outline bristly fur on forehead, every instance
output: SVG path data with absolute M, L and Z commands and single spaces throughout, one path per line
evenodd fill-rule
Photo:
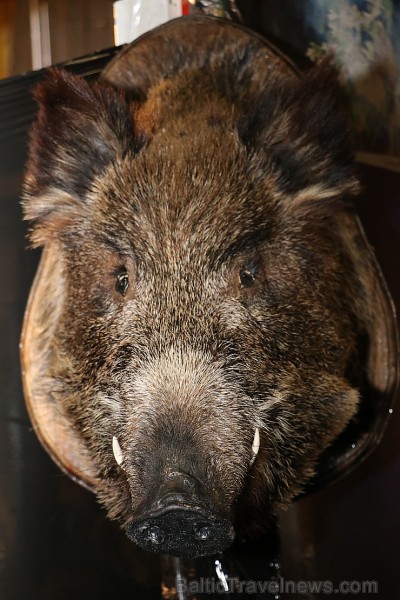
M 337 71 L 327 60 L 298 79 L 272 71 L 268 77 L 263 77 L 261 87 L 252 95 L 243 83 L 233 90 L 231 72 L 229 84 L 223 85 L 221 66 L 213 74 L 198 66 L 191 70 L 190 65 L 167 80 L 162 80 L 147 92 L 147 97 L 140 103 L 131 102 L 123 92 L 102 83 L 90 84 L 59 69 L 52 69 L 46 79 L 36 88 L 35 97 L 39 104 L 38 116 L 32 131 L 25 187 L 24 215 L 37 226 L 34 241 L 39 244 L 45 243 L 47 222 L 49 236 L 66 224 L 71 215 L 85 210 L 85 199 L 95 184 L 115 166 L 131 164 L 134 173 L 137 154 L 141 153 L 142 166 L 154 144 L 160 160 L 170 164 L 174 169 L 174 155 L 178 164 L 188 144 L 188 136 L 194 149 L 204 143 L 204 132 L 207 128 L 211 147 L 217 147 L 228 131 L 243 150 L 236 154 L 247 165 L 238 169 L 250 173 L 251 185 L 262 187 L 267 178 L 274 180 L 276 198 L 284 195 L 287 206 L 318 200 L 325 202 L 352 195 L 359 190 L 353 171 L 351 150 L 346 122 L 341 107 Z M 226 159 L 227 152 L 215 152 L 216 172 L 220 171 L 221 195 L 227 187 L 226 183 L 233 175 L 234 166 Z M 250 58 L 239 51 L 231 66 L 232 72 L 238 71 L 242 83 L 252 79 L 243 76 L 243 70 L 252 68 Z M 157 187 L 157 167 L 149 175 Z M 200 155 L 197 167 L 198 172 L 205 166 Z

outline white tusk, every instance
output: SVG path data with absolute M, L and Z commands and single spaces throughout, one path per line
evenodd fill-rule
M 255 430 L 254 438 L 253 440 L 252 449 L 253 455 L 251 460 L 250 465 L 252 465 L 259 451 L 260 445 L 260 438 L 259 429 L 258 426 Z
M 115 459 L 119 466 L 120 465 L 121 465 L 124 459 L 122 451 L 117 438 L 113 435 L 112 443 L 113 451 Z

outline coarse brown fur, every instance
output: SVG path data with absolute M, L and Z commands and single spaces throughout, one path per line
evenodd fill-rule
M 191 474 L 203 483 L 208 502 L 233 523 L 238 532 L 251 536 L 265 529 L 271 516 L 293 499 L 313 475 L 319 456 L 349 423 L 357 409 L 363 367 L 359 350 L 368 317 L 359 276 L 336 219 L 338 212 L 351 211 L 346 201 L 358 191 L 346 125 L 340 106 L 336 71 L 326 62 L 298 78 L 272 68 L 255 81 L 255 55 L 260 48 L 246 40 L 226 49 L 213 48 L 212 58 L 182 61 L 181 47 L 174 69 L 146 84 L 146 89 L 121 91 L 103 82 L 92 85 L 61 70 L 53 70 L 35 92 L 40 109 L 32 134 L 24 200 L 25 216 L 33 223 L 32 240 L 37 245 L 53 244 L 60 264 L 59 293 L 62 307 L 43 384 L 56 399 L 86 444 L 103 482 L 97 494 L 111 516 L 127 527 L 152 490 L 172 470 Z M 124 457 L 123 469 L 116 464 L 112 450 L 112 436 L 118 437 Z M 251 465 L 253 432 L 260 428 L 260 453 Z M 116 283 L 122 273 L 130 285 L 122 294 Z

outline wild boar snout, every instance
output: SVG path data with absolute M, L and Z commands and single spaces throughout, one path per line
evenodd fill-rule
M 110 402 L 112 396 L 120 408 L 119 420 L 115 421 L 112 448 L 115 461 L 129 486 L 131 501 L 131 514 L 126 527 L 128 537 L 147 550 L 191 557 L 207 555 L 222 551 L 232 543 L 234 536 L 234 507 L 256 453 L 259 436 L 255 434 L 248 398 L 228 376 L 220 362 L 209 354 L 176 346 L 147 360 L 129 377 L 123 377 L 116 389 L 109 386 L 106 400 L 99 394 L 99 402 Z
M 234 530 L 229 520 L 224 518 L 206 504 L 203 485 L 194 477 L 185 473 L 171 472 L 167 476 L 162 485 L 158 488 L 154 497 L 147 502 L 136 512 L 134 521 L 129 527 L 127 531 L 128 536 L 145 550 L 168 553 L 172 555 L 195 557 L 206 555 L 222 551 L 232 543 L 234 536 Z

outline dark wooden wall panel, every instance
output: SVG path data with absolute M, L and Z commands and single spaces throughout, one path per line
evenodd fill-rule
M 113 0 L 38 0 L 40 4 L 48 6 L 50 33 L 51 63 L 55 64 L 92 53 L 114 45 L 113 28 Z M 0 79 L 27 72 L 32 70 L 31 34 L 30 19 L 30 0 L 0 0 Z
M 52 60 L 53 64 L 74 58 L 109 47 L 114 44 L 112 2 L 111 0 L 67 0 L 48 0 L 49 11 L 50 33 Z

